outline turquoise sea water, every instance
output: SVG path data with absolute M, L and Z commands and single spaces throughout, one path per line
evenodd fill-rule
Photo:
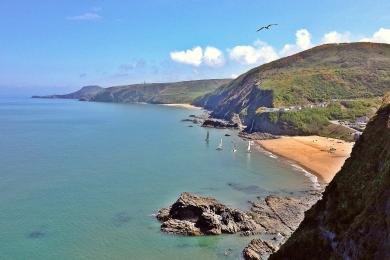
M 207 130 L 198 126 L 190 127 L 180 120 L 200 111 L 155 105 L 127 105 L 55 100 L 27 99 L 0 99 L 0 259 L 222 259 L 227 248 L 234 249 L 229 259 L 239 259 L 243 248 L 251 238 L 244 238 L 237 235 L 227 235 L 211 237 L 185 237 L 163 234 L 159 231 L 159 224 L 152 215 L 159 209 L 172 204 L 183 190 L 203 195 L 214 196 L 224 203 L 244 209 L 248 207 L 248 200 L 275 192 L 292 192 L 311 188 L 311 181 L 299 171 L 284 163 L 261 152 L 245 153 L 246 143 L 238 138 L 235 131 L 210 129 L 210 142 L 208 146 L 204 141 Z M 224 140 L 225 148 L 221 153 L 215 150 L 221 136 Z M 231 141 L 238 143 L 239 151 L 233 154 L 231 148 Z M 232 137 L 225 137 L 224 133 L 231 133 Z

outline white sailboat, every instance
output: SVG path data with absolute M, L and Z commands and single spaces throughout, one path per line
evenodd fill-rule
M 247 153 L 251 153 L 251 146 L 253 143 L 253 141 L 248 141 Z
M 216 149 L 217 150 L 223 150 L 223 141 L 221 137 L 220 142 L 220 143 Z
M 232 151 L 233 153 L 237 152 L 237 148 L 235 143 L 233 143 L 233 147 Z

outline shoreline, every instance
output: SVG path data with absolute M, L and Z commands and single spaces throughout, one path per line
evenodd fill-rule
M 281 138 L 268 140 L 256 140 L 255 142 L 264 150 L 291 162 L 294 168 L 294 163 L 303 169 L 302 170 L 314 176 L 326 184 L 330 182 L 336 174 L 341 168 L 345 161 L 350 155 L 354 143 L 351 143 L 336 139 L 316 136 L 282 136 Z M 331 147 L 335 149 L 334 151 L 330 152 Z
M 160 105 L 171 107 L 176 107 L 190 109 L 199 109 L 199 110 L 203 108 L 196 106 L 186 103 L 170 103 L 168 104 L 162 104 Z

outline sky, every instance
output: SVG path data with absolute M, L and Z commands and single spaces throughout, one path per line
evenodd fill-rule
M 390 0 L 324 0 L 320 1 L 306 0 L 287 1 L 275 0 L 271 1 L 255 0 L 145 0 L 141 1 L 97 0 L 0 0 L 0 92 L 16 92 L 40 94 L 65 93 L 87 85 L 111 86 L 144 82 L 162 82 L 214 78 L 233 78 L 246 71 L 261 64 L 325 43 L 363 41 L 369 41 L 390 43 Z M 278 23 L 269 30 L 255 31 L 260 27 L 270 23 Z

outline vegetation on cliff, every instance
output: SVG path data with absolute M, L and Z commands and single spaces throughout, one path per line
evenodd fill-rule
M 167 83 L 157 83 L 139 84 L 114 87 L 110 87 L 99 93 L 91 99 L 92 101 L 109 102 L 129 103 L 138 102 L 155 103 L 159 104 L 172 103 L 190 103 L 196 98 L 211 92 L 220 87 L 230 82 L 228 79 L 212 79 L 208 80 L 202 80 Z

